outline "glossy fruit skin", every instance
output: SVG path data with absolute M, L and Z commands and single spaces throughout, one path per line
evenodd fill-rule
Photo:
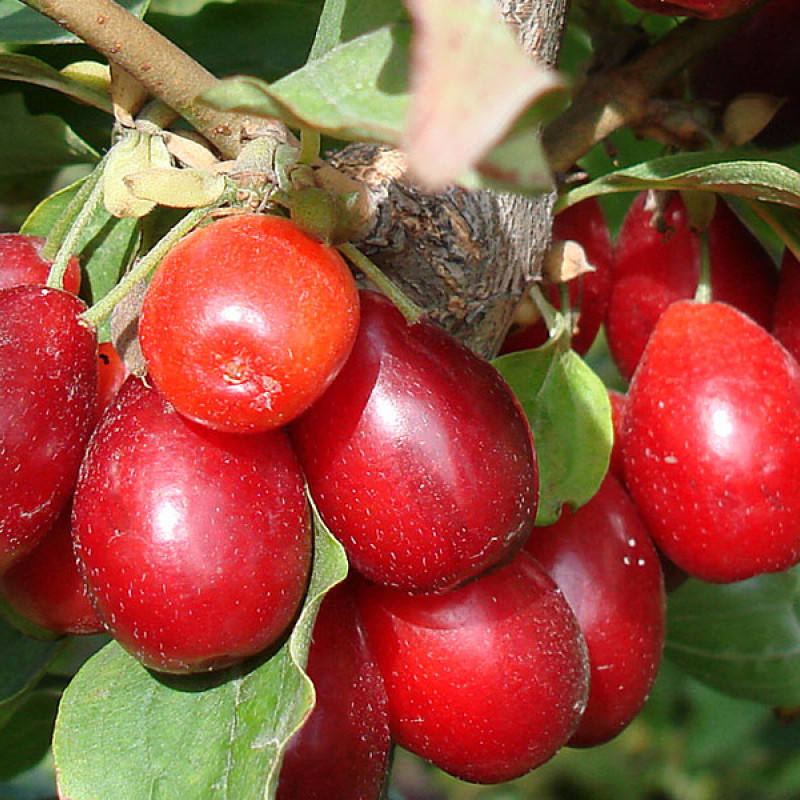
M 671 305 L 658 322 L 631 385 L 623 435 L 623 453 L 626 484 L 655 541 L 664 554 L 688 574 L 710 582 L 725 583 L 786 569 L 800 560 L 800 485 L 796 479 L 800 465 L 800 366 L 768 332 L 733 308 L 723 303 L 695 304 L 684 301 Z
M 773 316 L 772 333 L 796 360 L 800 361 L 800 261 L 787 249 L 782 260 L 780 274 L 780 282 Z
M 149 668 L 180 674 L 221 668 L 266 649 L 282 636 L 295 616 L 305 592 L 311 553 L 310 523 L 302 476 L 285 432 L 277 431 L 246 437 L 211 431 L 183 418 L 153 389 L 134 376 L 128 378 L 93 435 L 81 470 L 73 507 L 73 532 L 77 556 L 97 615 L 115 638 Z
M 663 0 L 630 0 L 631 4 L 642 10 L 663 15 L 676 16 L 692 16 L 707 19 L 719 19 L 743 12 L 754 5 L 757 0 L 677 0 L 670 2 Z
M 89 599 L 73 550 L 71 530 L 71 507 L 68 506 L 33 549 L 9 568 L 0 578 L 0 595 L 14 611 L 40 627 L 57 633 L 78 635 L 100 633 L 104 629 Z
M 70 498 L 94 419 L 97 388 L 97 369 L 96 340 L 93 332 L 79 321 L 79 314 L 87 309 L 83 301 L 63 291 L 29 284 L 0 290 L 0 475 L 4 476 L 0 484 L 0 573 L 31 549 L 52 525 Z
M 389 300 L 373 292 L 361 292 L 362 323 L 349 362 L 323 397 L 291 427 L 291 434 L 314 499 L 323 519 L 345 548 L 352 566 L 371 580 L 415 592 L 443 590 L 464 581 L 517 553 L 532 528 L 538 500 L 538 474 L 529 426 L 508 386 L 493 368 L 428 320 L 410 325 Z
M 53 262 L 44 260 L 40 254 L 45 242 L 45 238 L 17 233 L 0 233 L 0 288 L 8 288 L 13 286 L 30 284 L 45 285 Z M 76 296 L 79 292 L 81 280 L 80 266 L 77 258 L 73 256 L 69 261 L 63 282 L 64 290 Z
M 570 306 L 580 310 L 578 326 L 571 343 L 573 349 L 582 356 L 589 350 L 606 315 L 611 292 L 613 251 L 608 228 L 602 209 L 596 198 L 590 198 L 562 211 L 554 218 L 552 236 L 554 241 L 574 241 L 582 246 L 588 260 L 596 270 L 569 281 Z M 512 329 L 501 347 L 500 354 L 538 347 L 545 343 L 549 336 L 544 322 L 540 321 L 532 325 Z M 561 307 L 559 285 L 545 283 L 544 287 L 548 300 L 557 308 Z
M 480 783 L 497 783 L 517 778 L 550 758 L 573 734 L 587 701 L 588 665 L 584 640 L 565 598 L 541 567 L 523 551 L 508 564 L 450 592 L 438 596 L 409 595 L 395 589 L 364 583 L 360 586 L 359 603 L 365 628 L 387 686 L 391 735 L 398 744 L 462 780 Z
M 645 207 L 646 193 L 641 193 L 635 200 L 625 218 L 616 245 L 611 298 L 606 323 L 606 331 L 610 351 L 623 376 L 630 379 L 658 318 L 671 302 L 695 297 L 700 271 L 700 238 L 690 230 L 685 206 L 678 193 L 671 196 L 664 215 L 669 231 L 661 234 L 652 224 L 654 215 Z M 711 266 L 712 299 L 731 304 L 750 316 L 762 326 L 769 328 L 777 289 L 777 271 L 769 255 L 725 204 L 719 199 L 708 231 Z
M 190 233 L 163 259 L 146 293 L 139 326 L 140 343 L 151 377 L 168 400 L 184 415 L 215 429 L 234 432 L 260 432 L 283 425 L 305 410 L 325 389 L 346 360 L 358 328 L 358 293 L 352 276 L 340 253 L 307 235 L 286 218 L 247 214 L 224 218 Z
M 697 97 L 723 107 L 742 93 L 759 92 L 786 100 L 764 130 L 755 139 L 761 147 L 783 147 L 797 142 L 800 137 L 800 52 L 796 45 L 800 32 L 800 7 L 795 0 L 769 0 L 731 34 L 709 50 L 695 63 L 690 75 L 690 84 Z
M 561 590 L 575 613 L 587 645 L 590 665 L 589 700 L 578 728 L 568 742 L 571 746 L 586 747 L 602 744 L 617 736 L 641 710 L 655 681 L 661 661 L 664 641 L 666 608 L 663 576 L 655 547 L 633 503 L 617 480 L 608 474 L 595 497 L 575 512 L 565 508 L 555 525 L 537 528 L 526 544 L 526 549 L 548 573 Z
M 359 618 L 352 580 L 336 586 L 325 596 L 315 623 L 306 671 L 314 684 L 316 692 L 316 704 L 309 718 L 289 742 L 282 765 L 277 792 L 277 800 L 367 800 L 379 797 L 388 769 L 390 742 L 386 691 L 378 666 L 370 650 Z

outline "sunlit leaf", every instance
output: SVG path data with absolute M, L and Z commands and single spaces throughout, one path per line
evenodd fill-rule
M 496 359 L 492 362 L 513 389 L 531 424 L 540 472 L 540 498 L 536 521 L 537 525 L 549 525 L 558 520 L 564 503 L 577 508 L 593 497 L 607 472 L 613 436 L 610 407 L 607 390 L 598 377 L 573 350 L 565 349 L 555 338 L 541 348 L 507 354 Z

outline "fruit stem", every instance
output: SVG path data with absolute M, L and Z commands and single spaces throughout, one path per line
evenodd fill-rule
M 132 268 L 110 292 L 81 315 L 83 321 L 96 328 L 112 312 L 114 308 L 139 282 L 146 279 L 155 269 L 164 257 L 175 245 L 178 241 L 195 228 L 217 205 L 197 208 L 190 211 L 164 235 L 148 253 L 136 262 Z
M 69 204 L 62 218 L 70 222 L 69 228 L 59 246 L 49 273 L 47 281 L 47 286 L 59 289 L 63 288 L 63 280 L 71 257 L 77 252 L 79 240 L 94 214 L 102 198 L 103 184 L 102 178 L 103 172 L 101 161 Z M 80 209 L 75 216 L 75 210 Z
M 299 164 L 313 165 L 319 158 L 321 142 L 321 136 L 319 131 L 305 127 L 301 129 L 300 144 L 300 150 L 297 160 Z
M 711 275 L 711 266 L 709 236 L 708 228 L 706 228 L 698 234 L 700 247 L 700 265 L 698 283 L 694 298 L 694 301 L 698 303 L 708 303 L 712 301 Z
M 424 315 L 424 311 L 411 300 L 366 256 L 350 243 L 336 246 L 338 250 L 378 288 L 382 293 L 388 297 L 401 312 L 409 324 L 416 324 Z
M 47 261 L 54 261 L 65 239 L 74 225 L 76 218 L 84 207 L 95 185 L 103 172 L 99 163 L 91 173 L 84 178 L 80 187 L 54 225 L 47 237 L 41 252 L 42 258 Z

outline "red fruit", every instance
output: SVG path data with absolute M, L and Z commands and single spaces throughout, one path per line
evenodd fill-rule
M 267 648 L 282 636 L 295 616 L 305 592 L 311 553 L 310 527 L 302 474 L 283 430 L 245 437 L 210 431 L 183 418 L 153 389 L 134 377 L 128 379 L 92 436 L 75 494 L 73 523 L 76 551 L 92 601 L 102 622 L 119 642 L 150 668 L 176 673 L 218 669 Z
M 613 285 L 606 325 L 608 343 L 613 357 L 624 377 L 630 379 L 659 316 L 674 301 L 694 297 L 700 274 L 700 237 L 691 231 L 683 202 L 677 193 L 672 196 L 664 213 L 668 230 L 662 234 L 653 226 L 654 216 L 645 206 L 647 195 L 643 193 L 637 197 L 625 218 L 618 238 L 613 273 Z M 711 284 L 713 299 L 729 303 L 750 316 L 762 326 L 769 328 L 777 287 L 777 271 L 768 254 L 726 205 L 720 199 L 708 231 L 711 268 Z
M 52 263 L 41 258 L 41 252 L 46 240 L 41 237 L 15 233 L 2 233 L 0 237 L 0 289 L 20 285 L 36 284 L 41 286 L 47 282 Z M 78 295 L 81 279 L 80 266 L 76 257 L 73 256 L 69 261 L 63 281 L 63 288 L 72 294 Z
M 773 316 L 772 333 L 796 360 L 800 361 L 800 263 L 788 249 L 784 255 L 781 266 L 779 287 Z
M 587 644 L 590 668 L 589 700 L 581 722 L 568 744 L 579 747 L 594 746 L 610 740 L 622 731 L 637 714 L 649 695 L 660 666 L 664 641 L 666 608 L 663 578 L 657 552 L 635 506 L 617 480 L 609 475 L 591 500 L 574 513 L 565 508 L 558 522 L 550 526 L 537 528 L 526 544 L 526 549 L 544 568 L 563 592 L 575 614 Z
M 749 19 L 697 61 L 691 72 L 691 85 L 694 92 L 701 99 L 724 107 L 736 97 L 744 93 L 763 93 L 786 100 L 767 126 L 755 139 L 762 147 L 779 147 L 797 142 L 800 137 L 800 53 L 796 43 L 800 37 L 800 5 L 794 0 L 768 0 Z
M 580 354 L 586 353 L 591 346 L 606 314 L 611 290 L 613 250 L 606 221 L 601 206 L 595 198 L 590 198 L 566 209 L 556 216 L 553 223 L 553 241 L 574 241 L 582 246 L 588 260 L 596 270 L 569 281 L 570 304 L 572 308 L 579 309 L 580 313 L 577 330 L 572 339 L 572 348 Z M 534 324 L 513 329 L 503 344 L 501 353 L 512 352 L 540 346 L 548 340 L 548 332 L 544 322 L 540 320 Z M 544 286 L 549 301 L 557 308 L 561 307 L 559 285 L 546 282 Z
M 630 388 L 623 437 L 623 450 L 626 484 L 655 541 L 667 557 L 690 575 L 712 582 L 726 583 L 788 568 L 800 559 L 800 400 L 800 367 L 779 343 L 752 320 L 726 304 L 679 302 L 669 307 L 656 326 Z
M 97 387 L 96 337 L 78 318 L 87 306 L 76 297 L 60 290 L 28 285 L 0 290 L 0 476 L 0 573 L 31 549 L 52 525 L 70 498 L 94 419 Z
M 305 410 L 327 387 L 346 359 L 358 328 L 358 294 L 352 275 L 339 253 L 302 232 L 292 221 L 274 216 L 242 215 L 221 219 L 186 236 L 163 260 L 147 290 L 138 332 L 150 375 L 167 399 L 183 414 L 214 429 L 237 432 L 260 432 L 283 425 Z
M 352 566 L 371 580 L 413 591 L 441 590 L 471 578 L 516 553 L 532 528 L 537 504 L 538 473 L 528 424 L 509 388 L 497 371 L 428 320 L 410 325 L 389 300 L 373 292 L 361 292 L 362 322 L 349 362 L 322 398 L 292 426 L 292 436 L 312 494 L 324 521 L 346 549 Z
M 718 19 L 728 17 L 742 12 L 755 4 L 758 0 L 674 0 L 670 3 L 666 0 L 630 0 L 631 4 L 642 10 L 663 15 L 676 16 L 692 16 L 707 19 Z
M 99 373 L 98 396 L 98 418 L 112 401 L 121 387 L 129 373 L 124 363 L 111 342 L 104 342 L 99 345 L 98 352 L 98 369 Z
M 379 797 L 388 769 L 390 743 L 385 686 L 376 662 L 368 647 L 357 611 L 352 584 L 347 582 L 337 586 L 326 595 L 315 623 L 308 661 L 307 672 L 316 689 L 316 704 L 310 717 L 290 741 L 282 764 L 276 800 L 369 800 Z
M 572 736 L 586 703 L 588 670 L 585 645 L 574 616 L 560 591 L 537 563 L 524 551 L 507 565 L 447 594 L 433 596 L 407 595 L 395 589 L 364 583 L 360 588 L 359 603 L 365 628 L 385 681 L 389 702 L 390 729 L 395 742 L 458 778 L 479 783 L 497 783 L 517 778 L 550 758 Z
M 624 484 L 624 464 L 621 439 L 624 426 L 624 418 L 627 405 L 627 398 L 625 394 L 614 390 L 608 391 L 611 408 L 613 431 L 613 443 L 609 465 L 609 472 L 617 479 Z
M 70 507 L 66 507 L 54 525 L 30 552 L 18 561 L 0 577 L 0 594 L 13 610 L 40 627 L 62 634 L 90 634 L 100 632 L 104 630 L 88 598 L 73 550 L 71 531 Z

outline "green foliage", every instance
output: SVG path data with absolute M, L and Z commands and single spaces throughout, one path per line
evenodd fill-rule
M 765 575 L 729 585 L 718 586 L 691 580 L 671 596 L 668 608 L 667 656 L 689 674 L 726 694 L 775 706 L 800 706 L 800 584 L 796 569 L 784 573 Z
M 541 348 L 504 355 L 492 362 L 513 390 L 530 421 L 539 464 L 540 484 L 539 506 L 536 519 L 537 525 L 549 525 L 558 520 L 564 503 L 576 508 L 584 504 L 595 494 L 607 472 L 613 436 L 610 405 L 606 388 L 597 376 L 573 350 L 564 348 L 559 340 L 554 339 Z

